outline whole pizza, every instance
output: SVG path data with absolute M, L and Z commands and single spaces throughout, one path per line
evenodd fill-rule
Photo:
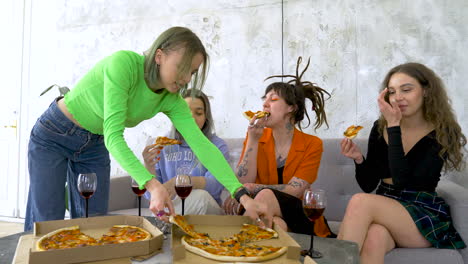
M 287 251 L 287 247 L 279 247 L 249 244 L 248 243 L 274 238 L 278 238 L 278 233 L 274 230 L 268 228 L 264 229 L 255 225 L 247 224 L 243 225 L 239 233 L 227 238 L 219 239 L 210 238 L 208 234 L 198 233 L 194 230 L 193 225 L 190 225 L 182 215 L 170 216 L 170 221 L 180 227 L 187 235 L 183 236 L 181 241 L 187 250 L 200 256 L 218 261 L 241 262 L 258 262 L 273 259 L 279 257 Z
M 111 244 L 142 241 L 151 239 L 152 235 L 143 228 L 129 225 L 114 225 L 110 230 L 99 239 L 96 239 L 83 233 L 78 226 L 74 226 L 58 229 L 43 236 L 38 240 L 36 242 L 36 249 L 39 251 L 44 251 L 58 249 L 62 249 Z

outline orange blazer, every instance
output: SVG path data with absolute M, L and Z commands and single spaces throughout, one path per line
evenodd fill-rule
M 304 133 L 295 128 L 292 142 L 285 165 L 283 173 L 283 181 L 286 185 L 293 177 L 297 177 L 306 181 L 311 184 L 316 180 L 320 163 L 323 148 L 321 139 L 315 136 Z M 278 179 L 274 140 L 271 128 L 265 128 L 262 136 L 259 141 L 257 160 L 257 173 L 256 184 L 274 185 L 278 184 Z M 316 235 L 323 237 L 330 235 L 331 233 L 322 216 L 316 220 L 314 230 Z M 248 136 L 247 135 L 239 162 L 243 159 Z

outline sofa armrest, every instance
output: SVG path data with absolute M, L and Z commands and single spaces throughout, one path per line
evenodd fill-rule
M 138 207 L 136 195 L 132 192 L 131 187 L 131 176 L 124 176 L 122 177 L 112 177 L 110 180 L 109 203 L 108 211 L 110 212 L 120 210 L 134 208 Z
M 438 185 L 437 190 L 438 194 L 444 199 L 450 207 L 451 214 L 454 226 L 467 245 L 468 243 L 468 221 L 465 219 L 468 219 L 468 189 L 456 183 L 449 180 L 441 180 Z M 460 250 L 464 261 L 468 263 L 468 249 Z

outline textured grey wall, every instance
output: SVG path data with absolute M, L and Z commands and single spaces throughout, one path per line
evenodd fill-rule
M 29 103 L 29 125 L 33 124 L 38 115 L 46 108 L 53 96 L 37 99 L 41 90 L 53 83 L 72 86 L 95 62 L 117 50 L 124 49 L 142 51 L 149 47 L 159 33 L 171 26 L 179 25 L 189 27 L 201 37 L 211 56 L 211 68 L 205 92 L 212 96 L 215 123 L 218 134 L 223 137 L 244 137 L 247 122 L 240 113 L 249 109 L 256 110 L 261 108 L 261 97 L 266 84 L 263 80 L 267 76 L 281 73 L 281 1 L 254 0 L 230 1 L 226 0 L 180 1 L 125 0 L 109 1 L 81 1 L 57 0 L 53 2 L 32 2 L 29 94 L 25 98 Z M 392 66 L 409 61 L 423 62 L 435 70 L 445 81 L 457 115 L 465 134 L 468 128 L 466 118 L 468 93 L 465 88 L 465 79 L 468 74 L 468 56 L 465 50 L 468 45 L 468 0 L 423 0 L 409 1 L 403 0 L 363 1 L 345 0 L 337 1 L 315 0 L 284 1 L 284 73 L 294 73 L 297 56 L 311 57 L 311 65 L 304 79 L 315 82 L 333 94 L 326 104 L 330 128 L 321 128 L 316 131 L 309 127 L 305 131 L 323 138 L 341 137 L 343 131 L 349 124 L 360 124 L 366 128 L 359 136 L 367 138 L 372 122 L 379 116 L 376 101 L 379 85 L 385 74 Z M 139 156 L 148 136 L 157 136 L 169 130 L 170 124 L 164 116 L 159 116 L 125 132 L 132 150 Z M 117 164 L 113 163 L 112 175 L 124 173 Z

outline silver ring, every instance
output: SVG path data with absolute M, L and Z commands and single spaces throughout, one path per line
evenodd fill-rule
M 258 223 L 262 221 L 261 220 L 260 218 L 256 218 L 256 220 L 254 220 Z
M 247 126 L 252 127 L 256 126 L 254 125 L 256 124 L 250 124 Z

